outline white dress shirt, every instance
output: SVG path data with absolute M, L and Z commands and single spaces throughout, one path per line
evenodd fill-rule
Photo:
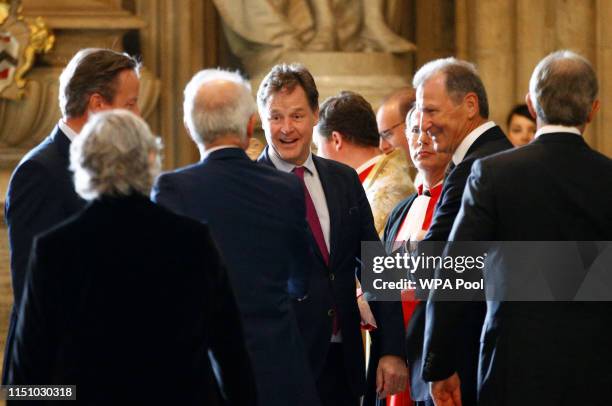
M 582 135 L 579 129 L 575 127 L 566 126 L 558 125 L 543 125 L 535 134 L 535 138 L 539 138 L 538 137 L 543 134 L 554 133 L 572 133 L 578 135 Z
M 71 142 L 74 141 L 75 137 L 79 135 L 62 120 L 64 119 L 60 119 L 58 123 L 58 125 L 60 129 L 68 138 Z
M 311 152 L 302 166 L 306 169 L 304 175 L 304 182 L 313 201 L 322 230 L 327 248 L 330 253 L 330 218 L 325 195 L 320 179 L 319 175 L 312 159 L 312 154 Z M 296 165 L 285 161 L 280 157 L 274 148 L 271 145 L 268 149 L 269 157 L 276 168 L 284 172 L 291 173 Z
M 488 121 L 471 131 L 462 141 L 459 146 L 453 154 L 452 159 L 453 163 L 457 165 L 462 162 L 469 149 L 473 144 L 483 133 L 496 126 L 496 124 L 492 121 Z

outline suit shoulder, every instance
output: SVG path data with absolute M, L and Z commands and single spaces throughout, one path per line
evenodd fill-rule
M 345 164 L 332 160 L 320 157 L 313 155 L 313 160 L 320 165 L 316 168 L 319 169 L 337 174 L 348 177 L 356 177 L 357 175 L 356 171 L 351 167 Z

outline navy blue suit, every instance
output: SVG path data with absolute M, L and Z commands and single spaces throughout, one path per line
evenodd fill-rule
M 361 396 L 365 391 L 365 365 L 360 327 L 360 314 L 357 306 L 355 276 L 360 276 L 361 241 L 379 241 L 374 225 L 372 213 L 363 188 L 355 170 L 343 164 L 312 155 L 324 191 L 330 218 L 330 249 L 329 266 L 326 265 L 311 234 L 310 241 L 312 251 L 316 252 L 309 283 L 310 289 L 308 299 L 294 304 L 301 332 L 306 344 L 315 379 L 319 379 L 329 350 L 332 333 L 333 315 L 330 311 L 335 308 L 338 313 L 339 325 L 342 336 L 342 349 L 345 373 L 353 396 Z M 380 355 L 396 355 L 404 358 L 404 339 L 402 311 L 400 302 L 370 302 L 371 307 L 378 324 L 377 337 L 379 341 Z M 262 164 L 274 167 L 266 148 L 258 160 Z
M 461 380 L 462 402 L 464 406 L 477 405 L 477 374 L 479 343 L 480 334 L 484 320 L 486 309 L 485 303 L 481 301 L 466 302 L 467 311 L 461 325 L 461 329 L 443 337 L 436 335 L 434 340 L 432 333 L 434 326 L 451 317 L 455 302 L 421 302 L 420 306 L 427 306 L 424 320 L 420 318 L 421 323 L 425 323 L 425 333 L 422 375 L 425 381 L 437 381 L 448 377 L 457 372 Z M 424 241 L 447 241 L 461 206 L 461 199 L 472 166 L 476 160 L 513 147 L 499 127 L 495 126 L 485 132 L 471 145 L 462 161 L 447 175 L 432 223 Z
M 493 241 L 586 241 L 612 241 L 612 160 L 590 148 L 581 136 L 570 133 L 543 133 L 528 145 L 478 160 L 473 165 L 463 197 L 461 209 L 449 238 L 456 240 Z M 568 301 L 545 302 L 489 301 L 480 347 L 478 405 L 499 406 L 524 405 L 528 406 L 579 405 L 601 406 L 610 404 L 610 397 L 596 389 L 612 387 L 612 352 L 609 345 L 612 340 L 612 303 Z M 438 354 L 430 366 L 440 370 L 453 361 L 457 348 L 446 337 L 453 334 L 470 313 L 469 303 L 455 302 L 446 309 L 447 316 L 430 331 L 430 353 L 447 344 L 448 350 Z M 512 274 L 502 274 L 510 287 L 514 282 Z M 579 276 L 583 269 L 575 268 L 570 271 Z M 506 256 L 502 262 L 511 261 Z
M 5 207 L 5 218 L 7 223 L 11 255 L 11 271 L 14 302 L 11 314 L 6 346 L 2 381 L 6 383 L 6 372 L 10 357 L 10 349 L 14 334 L 19 305 L 21 300 L 28 261 L 33 240 L 36 235 L 47 230 L 82 209 L 85 203 L 75 192 L 69 165 L 69 156 L 70 140 L 57 126 L 51 134 L 36 147 L 26 154 L 13 173 L 7 191 Z
M 152 193 L 153 200 L 177 213 L 208 223 L 228 267 L 231 282 L 243 317 L 247 347 L 252 358 L 261 405 L 319 405 L 318 399 L 291 303 L 292 297 L 301 298 L 306 295 L 310 259 L 303 187 L 295 176 L 282 173 L 254 163 L 240 148 L 227 148 L 211 152 L 202 162 L 160 175 Z

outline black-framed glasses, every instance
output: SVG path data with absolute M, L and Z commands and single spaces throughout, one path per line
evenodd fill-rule
M 379 133 L 380 137 L 385 140 L 389 138 L 393 135 L 393 130 L 399 126 L 403 124 L 405 124 L 405 122 L 400 122 Z

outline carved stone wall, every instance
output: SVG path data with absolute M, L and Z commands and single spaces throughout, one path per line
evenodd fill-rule
M 612 82 L 608 78 L 612 63 L 612 32 L 609 21 L 612 16 L 612 3 L 605 0 L 456 0 L 456 34 L 457 56 L 476 63 L 488 91 L 492 117 L 498 123 L 505 127 L 506 115 L 514 104 L 523 102 L 531 73 L 540 59 L 554 50 L 569 49 L 582 54 L 594 64 L 600 83 L 600 96 L 602 107 L 593 124 L 588 127 L 585 137 L 590 145 L 608 156 L 612 156 L 612 142 L 602 124 L 612 120 Z

